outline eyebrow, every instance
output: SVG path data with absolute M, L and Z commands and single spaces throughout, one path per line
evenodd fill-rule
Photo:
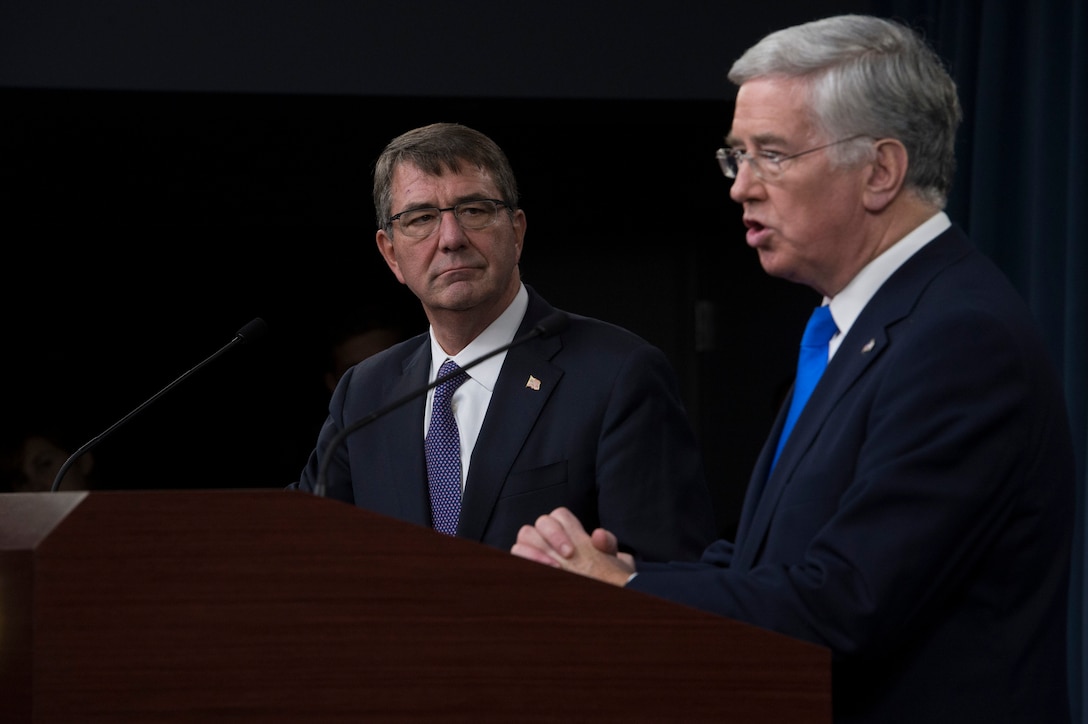
M 782 146 L 787 145 L 786 139 L 780 135 L 771 133 L 758 134 L 752 138 L 755 146 L 759 146 L 778 145 Z M 733 147 L 739 145 L 744 145 L 738 137 L 731 133 L 725 137 L 725 142 L 728 146 Z

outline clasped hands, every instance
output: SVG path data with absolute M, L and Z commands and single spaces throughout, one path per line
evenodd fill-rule
M 516 542 L 511 549 L 511 553 L 520 557 L 596 579 L 622 587 L 636 570 L 633 558 L 630 554 L 618 552 L 618 539 L 609 531 L 599 528 L 588 534 L 576 516 L 563 506 L 548 514 L 540 516 L 533 525 L 524 525 L 519 531 Z

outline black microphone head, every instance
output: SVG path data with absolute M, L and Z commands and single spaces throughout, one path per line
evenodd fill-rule
M 251 342 L 256 340 L 263 336 L 268 330 L 268 325 L 264 320 L 258 317 L 254 319 L 245 325 L 237 332 L 236 337 L 245 342 Z
M 543 319 L 534 327 L 534 331 L 542 338 L 546 338 L 555 335 L 562 331 L 567 327 L 569 320 L 568 315 L 564 312 L 560 311 L 556 311 Z

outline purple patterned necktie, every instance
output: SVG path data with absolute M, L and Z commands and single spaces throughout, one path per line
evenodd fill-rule
M 451 535 L 456 535 L 461 505 L 461 468 L 459 431 L 452 411 L 451 400 L 456 389 L 468 379 L 468 375 L 462 372 L 435 387 L 430 425 L 425 441 L 425 449 L 432 516 L 432 525 L 435 530 Z M 439 370 L 439 378 L 461 369 L 451 360 L 447 360 Z

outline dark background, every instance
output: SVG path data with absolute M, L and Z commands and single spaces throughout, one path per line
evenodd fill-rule
M 572 3 L 529 9 L 498 3 L 402 3 L 391 9 L 344 3 L 77 3 L 15 3 L 0 11 L 0 198 L 4 208 L 3 369 L 0 402 L 6 428 L 39 417 L 62 425 L 76 445 L 85 442 L 233 338 L 239 328 L 258 315 L 271 325 L 267 338 L 233 349 L 122 427 L 95 449 L 99 483 L 106 488 L 279 487 L 297 477 L 324 417 L 324 329 L 338 310 L 374 301 L 416 310 L 417 302 L 394 279 L 375 250 L 369 167 L 387 140 L 409 128 L 438 120 L 463 122 L 489 134 L 507 151 L 520 182 L 528 224 L 522 278 L 558 306 L 628 326 L 665 350 L 676 367 L 691 416 L 702 441 L 724 533 L 731 529 L 750 469 L 791 376 L 797 341 L 816 295 L 765 275 L 745 243 L 740 214 L 712 155 L 730 126 L 732 92 L 724 73 L 743 49 L 774 28 L 823 15 L 866 8 L 864 3 L 782 3 L 681 12 L 651 6 Z

